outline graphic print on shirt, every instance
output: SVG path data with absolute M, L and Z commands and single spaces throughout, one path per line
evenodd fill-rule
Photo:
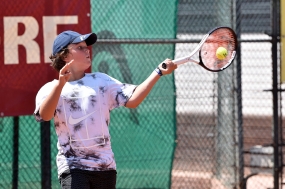
M 73 118 L 70 114 L 69 117 L 69 122 L 68 120 L 69 124 L 74 125 L 84 120 L 88 117 L 94 113 L 96 113 L 94 112 L 96 111 L 92 112 L 82 117 L 78 118 Z
M 67 121 L 66 125 L 68 129 L 70 144 L 72 148 L 88 148 L 107 144 L 105 135 L 110 135 L 104 130 L 105 123 L 103 122 L 101 114 L 102 114 L 101 106 L 95 104 L 97 103 L 101 104 L 100 99 L 102 94 L 95 92 L 100 90 L 99 89 L 95 90 L 89 87 L 83 86 L 83 83 L 77 83 L 80 84 L 73 88 L 73 92 L 67 96 L 63 97 L 63 101 L 64 113 Z M 98 124 L 94 124 L 95 121 Z

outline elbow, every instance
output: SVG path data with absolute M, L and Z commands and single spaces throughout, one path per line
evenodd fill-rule
M 125 106 L 125 107 L 135 109 L 133 108 L 137 108 L 139 105 L 139 103 L 135 103 L 130 101 L 128 101 Z
M 43 119 L 43 121 L 50 121 L 52 119 Z
M 45 116 L 41 116 L 42 120 L 45 121 L 50 121 L 52 118 L 53 117 Z
M 44 112 L 40 110 L 39 113 L 40 116 L 43 121 L 50 121 L 53 117 L 53 115 L 48 115 L 50 114 L 44 113 Z
M 134 109 L 138 107 L 138 105 L 134 105 L 132 106 L 128 106 L 128 108 Z

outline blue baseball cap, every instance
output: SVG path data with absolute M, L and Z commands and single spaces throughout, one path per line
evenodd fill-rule
M 54 41 L 53 46 L 53 55 L 54 55 L 59 52 L 64 48 L 65 48 L 70 44 L 79 43 L 83 41 L 85 41 L 87 46 L 93 45 L 97 40 L 97 35 L 94 33 L 85 34 L 83 35 L 73 31 L 67 30 L 69 31 L 65 31 L 59 34 Z

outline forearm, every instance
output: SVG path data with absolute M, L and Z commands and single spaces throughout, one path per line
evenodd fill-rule
M 58 84 L 51 90 L 51 92 L 46 98 L 41 105 L 40 108 L 39 112 L 42 119 L 46 121 L 48 121 L 52 119 L 54 115 L 56 107 L 58 103 L 58 102 L 63 86 L 62 86 Z
M 161 76 L 159 76 L 154 70 L 149 77 L 142 83 L 136 88 L 132 96 L 128 101 L 126 104 L 126 107 L 131 108 L 135 108 L 144 100 Z
M 170 59 L 166 59 L 163 63 L 160 64 L 156 70 L 157 71 L 153 71 L 149 77 L 142 83 L 137 87 L 132 96 L 128 101 L 125 106 L 129 108 L 135 108 L 142 102 L 152 89 L 161 76 L 159 75 L 167 75 L 172 73 L 177 67 L 177 65 L 173 63 Z M 162 64 L 166 64 L 166 65 L 163 69 Z

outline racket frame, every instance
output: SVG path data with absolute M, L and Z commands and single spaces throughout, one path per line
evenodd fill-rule
M 172 61 L 175 64 L 179 65 L 184 64 L 188 62 L 192 62 L 197 64 L 201 66 L 205 69 L 212 72 L 219 72 L 224 70 L 230 66 L 236 55 L 236 51 L 233 51 L 231 57 L 226 65 L 219 69 L 215 70 L 210 69 L 204 65 L 203 61 L 202 60 L 200 51 L 203 45 L 207 39 L 212 33 L 218 29 L 225 28 L 229 30 L 230 30 L 233 35 L 235 41 L 236 41 L 234 49 L 237 49 L 237 38 L 235 32 L 230 28 L 225 26 L 222 26 L 214 28 L 213 29 L 209 31 L 206 35 L 205 34 L 200 42 L 192 52 L 187 56 L 176 59 Z M 198 52 L 199 50 L 199 61 L 197 61 L 193 59 L 192 58 L 193 55 Z

